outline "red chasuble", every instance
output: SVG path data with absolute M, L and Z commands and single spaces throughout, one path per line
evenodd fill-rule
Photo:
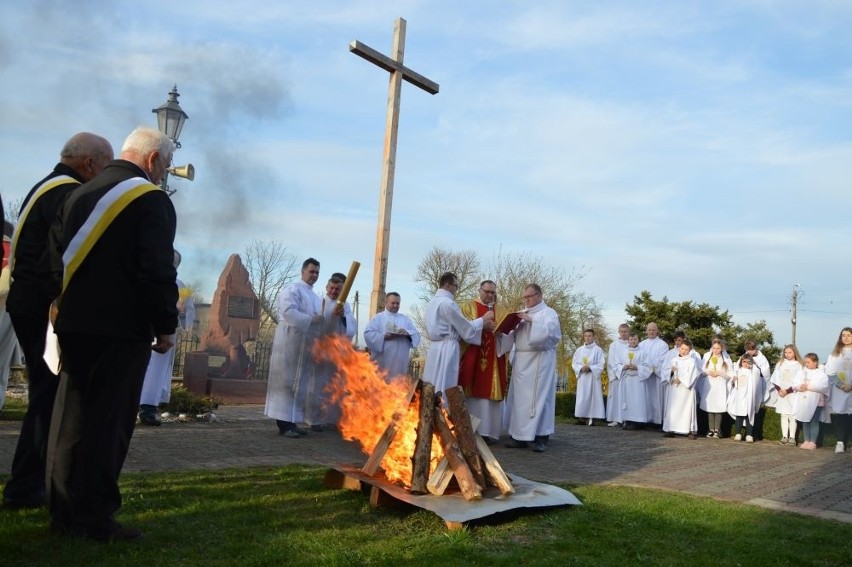
M 507 369 L 506 356 L 496 357 L 496 342 L 493 333 L 483 331 L 481 345 L 470 345 L 462 341 L 461 346 L 462 351 L 460 363 L 458 384 L 463 387 L 466 396 L 496 400 L 504 399 L 507 388 Z M 487 306 L 477 301 L 471 301 L 461 306 L 461 310 L 465 317 L 471 320 L 481 317 L 488 311 Z M 495 314 L 495 320 L 499 324 L 506 315 L 502 309 L 496 309 Z

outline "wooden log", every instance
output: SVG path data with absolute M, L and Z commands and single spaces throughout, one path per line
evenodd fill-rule
M 476 481 L 482 490 L 486 488 L 484 468 L 477 446 L 474 430 L 471 423 L 471 418 L 466 406 L 465 395 L 461 386 L 457 386 L 448 389 L 445 393 L 448 400 L 448 412 L 453 425 L 453 433 L 464 457 Z
M 445 492 L 453 476 L 453 471 L 450 467 L 446 456 L 442 457 L 429 479 L 427 484 L 427 488 L 431 494 L 439 496 Z M 471 425 L 475 431 L 481 420 L 475 416 L 471 416 Z
M 435 388 L 433 384 L 420 381 L 420 399 L 419 418 L 414 453 L 412 457 L 412 479 L 410 493 L 415 494 L 424 494 L 428 492 L 429 469 L 431 462 L 431 453 L 435 407 L 434 401 L 435 395 Z
M 432 495 L 440 496 L 444 494 L 453 476 L 453 471 L 449 464 L 448 460 L 445 455 L 441 459 L 429 479 L 427 485 L 427 489 Z
M 372 476 L 376 473 L 380 464 L 388 450 L 398 430 L 398 425 L 413 397 L 417 388 L 418 381 L 413 381 L 410 389 L 406 397 L 402 402 L 400 409 L 395 412 L 390 422 L 374 448 L 366 463 L 361 469 L 364 474 Z
M 493 485 L 497 487 L 504 496 L 515 493 L 515 490 L 511 482 L 487 444 L 481 436 L 477 433 L 476 438 L 477 447 L 483 460 L 489 479 Z
M 439 438 L 446 457 L 458 483 L 463 496 L 467 500 L 480 500 L 482 496 L 481 490 L 470 469 L 440 408 L 434 415 L 434 428 Z
M 362 489 L 362 484 L 360 480 L 337 470 L 333 469 L 329 469 L 324 476 L 323 483 L 325 487 L 333 489 L 339 489 L 341 488 L 350 490 L 359 491 Z

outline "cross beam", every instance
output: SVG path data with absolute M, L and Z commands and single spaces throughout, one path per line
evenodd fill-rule
M 378 225 L 377 231 L 373 286 L 370 305 L 370 318 L 384 308 L 392 203 L 395 173 L 395 163 L 401 92 L 401 81 L 404 80 L 434 95 L 439 92 L 439 85 L 403 65 L 406 22 L 403 18 L 396 18 L 394 25 L 394 34 L 392 50 L 392 57 L 388 57 L 356 40 L 351 42 L 349 47 L 350 51 L 390 73 L 387 113 L 380 193 Z

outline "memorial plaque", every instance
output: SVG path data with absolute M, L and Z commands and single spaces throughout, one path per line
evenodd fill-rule
M 228 296 L 227 301 L 227 316 L 236 318 L 251 319 L 255 319 L 255 298 L 250 297 Z

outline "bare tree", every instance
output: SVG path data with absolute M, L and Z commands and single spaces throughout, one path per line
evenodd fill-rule
M 527 253 L 505 255 L 501 253 L 494 260 L 490 271 L 485 274 L 496 282 L 498 289 L 498 302 L 508 310 L 515 311 L 523 307 L 522 296 L 526 286 L 533 283 L 541 286 L 545 303 L 556 311 L 559 317 L 563 339 L 558 348 L 560 373 L 566 357 L 582 344 L 582 333 L 585 328 L 594 328 L 598 338 L 605 342 L 600 346 L 606 350 L 607 330 L 603 324 L 600 309 L 594 297 L 577 289 L 588 271 L 584 268 L 567 270 L 563 268 L 548 265 L 540 258 Z
M 261 310 L 261 328 L 267 327 L 270 322 L 278 324 L 274 311 L 274 303 L 281 289 L 299 274 L 296 256 L 287 250 L 286 246 L 279 240 L 274 239 L 267 241 L 254 240 L 246 249 L 243 255 L 244 265 L 248 272 L 252 286 L 259 299 Z
M 463 301 L 476 296 L 481 274 L 480 267 L 480 261 L 475 251 L 471 250 L 465 250 L 457 252 L 435 246 L 425 256 L 418 266 L 414 281 L 418 283 L 419 299 L 426 302 L 430 300 L 438 289 L 440 278 L 445 272 L 452 272 L 457 276 L 459 285 L 456 295 L 457 301 Z

